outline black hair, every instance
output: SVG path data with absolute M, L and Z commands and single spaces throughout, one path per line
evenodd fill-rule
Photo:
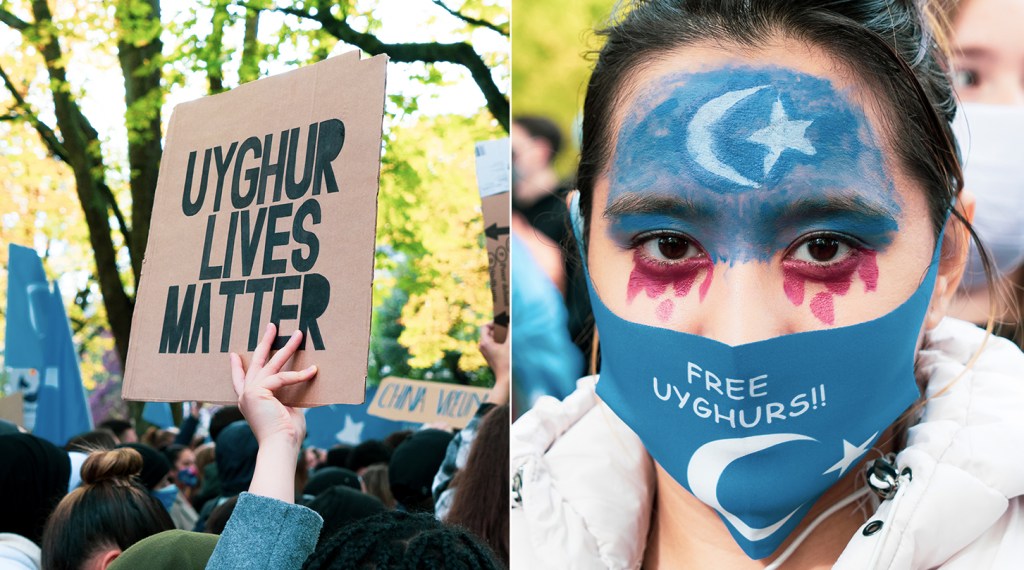
M 361 469 L 374 464 L 383 463 L 388 463 L 394 450 L 379 440 L 368 440 L 359 444 L 350 451 L 348 458 L 348 469 L 357 472 Z
M 309 570 L 329 569 L 344 570 L 402 568 L 429 570 L 453 569 L 478 570 L 501 569 L 501 565 L 482 542 L 460 527 L 447 526 L 428 514 L 413 514 L 396 511 L 387 511 L 346 526 L 315 550 L 305 562 L 303 568 Z
M 553 162 L 561 150 L 563 145 L 563 136 L 560 129 L 554 122 L 547 118 L 539 116 L 518 116 L 513 119 L 513 123 L 523 128 L 528 133 L 531 138 L 540 138 L 547 142 L 551 149 L 551 153 L 548 160 L 549 164 Z
M 234 422 L 245 419 L 243 414 L 237 406 L 225 406 L 216 411 L 211 418 L 209 428 L 209 433 L 211 440 L 215 442 L 218 436 L 223 429 Z
M 125 431 L 134 429 L 134 425 L 131 421 L 117 418 L 110 418 L 100 423 L 97 427 L 99 429 L 106 429 L 112 432 L 120 440 Z
M 135 449 L 124 447 L 111 450 L 93 452 L 81 467 L 82 485 L 66 496 L 50 516 L 43 534 L 42 549 L 42 567 L 52 570 L 77 570 L 93 555 L 105 549 L 118 548 L 123 551 L 144 538 L 174 528 L 168 512 L 158 500 L 152 496 L 137 478 L 143 468 L 143 458 Z
M 191 449 L 187 446 L 180 444 L 172 444 L 165 447 L 160 450 L 168 461 L 169 461 L 173 469 L 181 454 L 185 449 Z
M 101 428 L 79 434 L 69 439 L 64 448 L 67 451 L 74 451 L 88 453 L 98 450 L 107 450 L 112 449 L 118 445 L 118 439 L 114 432 L 109 429 Z
M 342 468 L 348 468 L 348 460 L 352 450 L 351 446 L 343 444 L 339 444 L 334 446 L 326 452 L 325 466 L 332 466 Z
M 207 519 L 203 532 L 218 535 L 222 534 L 227 523 L 236 507 L 239 497 L 237 495 L 230 498 L 213 508 Z

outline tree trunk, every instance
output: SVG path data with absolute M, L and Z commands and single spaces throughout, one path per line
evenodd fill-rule
M 56 119 L 76 182 L 76 189 L 84 214 L 96 265 L 96 273 L 112 333 L 123 366 L 126 358 L 134 303 L 125 291 L 116 262 L 116 251 L 113 243 L 109 203 L 110 189 L 106 187 L 98 133 L 83 114 L 67 88 L 64 60 L 52 22 L 52 17 L 46 0 L 33 0 L 32 7 L 34 18 L 39 29 L 37 48 L 42 53 L 50 79 Z
M 243 84 L 258 79 L 260 74 L 259 65 L 260 59 L 260 46 L 258 42 L 258 33 L 260 10 L 256 9 L 248 9 L 246 13 L 242 55 L 239 73 L 239 84 Z
M 163 102 L 163 92 L 161 86 L 161 70 L 160 9 L 159 0 L 122 0 L 118 5 L 117 18 L 121 35 L 118 40 L 118 55 L 125 83 L 128 137 L 128 153 L 132 202 L 132 219 L 131 244 L 133 272 L 137 288 L 147 243 L 162 150 L 161 143 L 161 109 Z

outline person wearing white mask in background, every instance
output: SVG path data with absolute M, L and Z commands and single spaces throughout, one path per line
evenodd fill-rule
M 1024 0 L 961 0 L 951 4 L 948 16 L 952 24 L 954 55 L 952 63 L 955 90 L 960 102 L 960 108 L 953 126 L 964 159 L 965 185 L 977 198 L 974 227 L 990 254 L 999 273 L 997 293 L 990 295 L 977 248 L 972 244 L 969 261 L 957 299 L 950 311 L 951 315 L 984 326 L 992 310 L 990 303 L 994 300 L 995 331 L 1021 344 L 1024 340 L 1021 329 L 1021 287 L 1024 282 L 1024 135 L 1024 33 Z

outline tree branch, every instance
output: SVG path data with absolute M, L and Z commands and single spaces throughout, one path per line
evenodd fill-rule
M 319 22 L 323 30 L 342 41 L 355 46 L 372 55 L 386 54 L 394 61 L 432 63 L 445 62 L 461 65 L 469 70 L 474 81 L 484 96 L 489 110 L 506 132 L 509 132 L 509 100 L 498 88 L 491 76 L 491 71 L 470 44 L 464 42 L 458 43 L 415 43 L 385 44 L 372 34 L 355 31 L 344 19 L 337 19 L 327 11 L 321 11 L 314 15 L 307 10 L 290 7 L 276 7 L 276 11 Z
M 433 3 L 441 8 L 451 15 L 471 25 L 486 28 L 494 31 L 506 37 L 509 36 L 508 24 L 499 26 L 488 21 L 467 16 L 456 10 L 451 8 L 445 4 L 443 0 L 432 0 Z
M 29 122 L 34 128 L 52 155 L 67 163 L 69 158 L 67 151 L 54 132 L 49 126 L 42 122 L 28 104 L 5 71 L 0 66 L 0 75 L 7 89 L 14 98 L 16 108 L 20 109 L 24 114 L 23 119 Z
M 0 66 L 0 77 L 16 101 L 16 107 L 23 112 L 24 116 L 10 115 L 8 120 L 23 119 L 33 126 L 52 155 L 70 165 L 70 158 L 67 150 L 50 127 L 41 121 L 38 116 L 23 97 L 4 70 Z M 105 183 L 98 186 L 103 197 L 111 208 L 126 242 L 130 239 L 130 231 L 123 215 L 110 188 Z
M 15 30 L 22 31 L 28 28 L 29 24 L 8 11 L 0 8 L 0 21 Z

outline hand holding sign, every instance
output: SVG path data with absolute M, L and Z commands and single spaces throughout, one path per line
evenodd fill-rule
M 272 323 L 267 325 L 265 335 L 258 346 L 246 371 L 239 355 L 235 353 L 230 354 L 233 386 L 238 398 L 238 405 L 251 427 L 261 447 L 266 443 L 279 440 L 299 449 L 305 435 L 305 421 L 302 412 L 290 406 L 283 405 L 273 393 L 285 386 L 310 380 L 316 375 L 317 369 L 315 365 L 299 371 L 280 371 L 301 344 L 302 331 L 295 331 L 281 350 L 267 361 L 273 343 L 276 337 L 276 328 Z
M 318 368 L 314 365 L 299 371 L 280 371 L 302 343 L 302 331 L 295 331 L 281 350 L 267 361 L 271 349 L 276 337 L 277 330 L 273 324 L 268 324 L 265 334 L 257 348 L 246 372 L 240 356 L 234 352 L 230 354 L 233 386 L 238 398 L 238 405 L 249 424 L 259 444 L 256 466 L 249 493 L 273 498 L 290 503 L 294 501 L 294 469 L 305 433 L 305 416 L 296 408 L 282 404 L 274 392 L 286 386 L 308 381 L 316 375 Z
M 488 323 L 481 328 L 479 347 L 482 354 L 495 375 L 495 382 L 487 401 L 498 405 L 504 404 L 509 402 L 510 379 L 509 375 L 510 365 L 510 357 L 509 344 L 507 334 L 503 341 L 499 343 L 495 338 L 495 323 Z

